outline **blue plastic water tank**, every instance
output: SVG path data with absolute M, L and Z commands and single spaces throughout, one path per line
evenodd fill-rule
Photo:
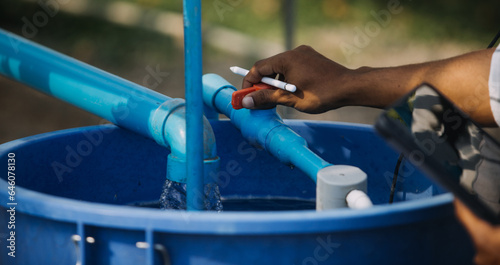
M 142 264 L 407 264 L 468 264 L 472 262 L 473 251 L 468 237 L 454 217 L 451 194 L 443 194 L 412 166 L 406 163 L 398 180 L 395 203 L 388 204 L 392 176 L 398 155 L 388 148 L 369 126 L 309 121 L 286 121 L 290 126 L 308 141 L 312 150 L 331 163 L 355 165 L 368 173 L 368 193 L 376 205 L 372 208 L 364 210 L 341 209 L 319 212 L 314 210 L 276 211 L 259 212 L 255 211 L 198 212 L 170 211 L 129 206 L 134 203 L 158 201 L 164 183 L 168 151 L 150 140 L 114 126 L 96 126 L 53 132 L 13 141 L 0 146 L 0 159 L 5 171 L 0 180 L 0 264 Z M 269 197 L 315 199 L 315 184 L 300 171 L 283 165 L 264 151 L 256 149 L 248 144 L 229 121 L 213 121 L 212 125 L 216 136 L 218 153 L 221 159 L 220 182 L 221 194 L 226 198 L 265 198 Z M 9 184 L 7 180 L 8 153 L 15 153 L 15 201 L 9 201 Z M 15 231 L 15 259 L 7 254 L 12 250 L 7 248 L 11 231 Z M 9 229 L 10 211 L 15 206 L 15 229 Z

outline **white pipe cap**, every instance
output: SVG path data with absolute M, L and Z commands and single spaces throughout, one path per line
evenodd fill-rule
M 323 168 L 317 173 L 317 181 L 316 210 L 322 210 L 347 207 L 346 198 L 347 194 L 353 190 L 358 190 L 366 192 L 367 188 L 367 174 L 357 167 L 346 165 L 334 165 Z

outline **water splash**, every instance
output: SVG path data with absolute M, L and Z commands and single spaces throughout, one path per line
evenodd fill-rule
M 204 201 L 205 209 L 220 212 L 223 210 L 223 206 L 221 201 L 221 197 L 218 184 L 216 183 L 209 183 L 204 186 L 205 199 Z
M 164 184 L 162 193 L 160 199 L 160 209 L 186 209 L 186 184 L 175 182 L 167 179 Z
M 160 198 L 160 209 L 168 209 L 185 210 L 187 209 L 186 200 L 186 184 L 176 182 L 166 179 L 163 187 L 163 191 Z M 205 185 L 204 190 L 205 196 L 204 200 L 204 204 L 205 210 L 221 212 L 223 209 L 219 188 L 219 186 L 215 183 L 210 183 Z

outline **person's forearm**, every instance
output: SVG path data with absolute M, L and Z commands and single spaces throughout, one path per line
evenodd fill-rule
M 261 81 L 261 77 L 279 74 L 284 77 L 286 81 L 297 86 L 297 92 L 291 93 L 281 90 L 263 90 L 254 92 L 246 96 L 243 103 L 244 107 L 254 109 L 271 108 L 279 104 L 289 106 L 301 111 L 311 113 L 319 113 L 345 106 L 367 106 L 384 108 L 420 84 L 426 82 L 440 90 L 473 118 L 483 125 L 491 126 L 495 124 L 490 107 L 488 82 L 491 60 L 494 49 L 478 51 L 439 61 L 395 67 L 381 68 L 364 67 L 353 70 L 347 68 L 323 56 L 308 46 L 300 46 L 293 50 L 285 52 L 257 62 L 244 79 L 242 88 L 246 88 Z
M 423 82 L 429 83 L 441 91 L 474 119 L 483 125 L 491 126 L 495 124 L 491 111 L 489 101 L 488 81 L 491 59 L 494 49 L 486 49 L 443 60 L 419 64 L 385 68 L 372 68 L 364 67 L 354 70 L 350 78 L 351 94 L 346 105 L 359 105 L 377 107 L 385 107 L 405 94 Z

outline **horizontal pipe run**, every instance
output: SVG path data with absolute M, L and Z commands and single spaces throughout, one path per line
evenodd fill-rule
M 271 131 L 267 137 L 268 142 L 266 146 L 276 146 L 277 151 L 275 156 L 281 161 L 290 161 L 290 164 L 300 169 L 309 176 L 316 182 L 317 173 L 323 168 L 332 165 L 325 161 L 309 149 L 305 140 L 285 125 L 276 127 Z
M 103 118 L 115 124 L 152 139 L 161 145 L 170 148 L 169 162 L 167 172 L 175 172 L 176 176 L 166 176 L 180 182 L 186 182 L 186 118 L 185 104 L 183 99 L 174 99 L 64 55 L 27 40 L 4 30 L 0 29 L 0 74 L 29 86 L 44 93 L 62 100 Z M 208 165 L 206 170 L 217 170 L 218 158 L 216 154 L 215 137 L 208 121 L 203 118 L 203 158 Z
M 237 91 L 233 86 L 221 77 L 214 74 L 207 74 L 203 76 L 203 97 L 206 105 L 229 117 L 231 121 L 241 132 L 244 138 L 254 145 L 259 146 L 265 149 L 285 164 L 294 166 L 300 169 L 316 182 L 317 174 L 321 169 L 332 165 L 325 161 L 309 149 L 306 141 L 287 126 L 282 120 L 274 109 L 268 110 L 251 110 L 247 109 L 233 110 L 231 103 L 232 92 Z
M 101 117 L 115 124 L 132 130 L 140 134 L 155 139 L 155 134 L 160 132 L 151 131 L 148 123 L 155 112 L 164 102 L 171 100 L 171 98 L 91 66 L 0 29 L 0 74 L 25 84 L 39 91 L 67 102 Z M 15 47 L 11 43 L 16 43 Z

